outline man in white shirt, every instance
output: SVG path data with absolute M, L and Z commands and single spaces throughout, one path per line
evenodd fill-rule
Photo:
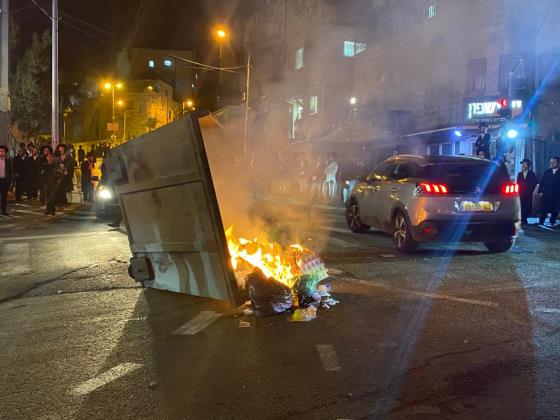
M 8 191 L 11 185 L 13 176 L 11 160 L 7 156 L 8 150 L 6 146 L 0 145 L 0 208 L 2 216 L 8 216 L 7 207 L 7 197 Z

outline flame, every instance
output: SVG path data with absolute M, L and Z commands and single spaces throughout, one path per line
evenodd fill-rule
M 284 284 L 290 288 L 294 287 L 298 274 L 297 266 L 294 266 L 295 259 L 287 252 L 285 252 L 280 244 L 256 238 L 252 241 L 244 238 L 236 238 L 233 234 L 233 226 L 230 226 L 225 232 L 232 264 L 234 270 L 238 267 L 240 262 L 244 261 L 253 267 L 259 268 L 267 277 L 272 278 Z M 295 244 L 290 247 L 296 252 L 305 249 L 300 245 Z

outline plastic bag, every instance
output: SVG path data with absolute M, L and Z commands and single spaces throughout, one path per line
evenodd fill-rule
M 292 310 L 293 302 L 291 290 L 283 284 L 271 278 L 267 278 L 260 270 L 256 270 L 247 277 L 247 284 L 250 298 L 255 315 L 261 317 L 271 316 L 283 313 Z

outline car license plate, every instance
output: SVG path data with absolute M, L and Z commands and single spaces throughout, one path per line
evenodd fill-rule
M 490 212 L 494 211 L 494 207 L 493 203 L 486 201 L 472 202 L 474 201 L 464 201 L 460 203 L 461 211 L 466 212 Z

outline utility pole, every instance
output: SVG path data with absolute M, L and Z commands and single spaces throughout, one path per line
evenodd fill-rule
M 0 60 L 1 64 L 0 77 L 0 144 L 8 145 L 8 130 L 10 106 L 9 75 L 9 0 L 2 0 L 1 7 L 1 53 Z
M 59 139 L 60 135 L 59 130 L 59 95 L 58 72 L 58 19 L 59 21 L 58 12 L 58 0 L 52 0 L 52 79 L 52 117 L 51 121 L 52 129 L 52 146 L 55 150 L 59 143 Z
M 245 105 L 244 127 L 243 146 L 243 157 L 246 158 L 248 137 L 248 131 L 249 109 L 250 92 L 251 64 L 251 53 L 249 49 L 248 51 L 247 69 L 246 76 L 246 82 Z

